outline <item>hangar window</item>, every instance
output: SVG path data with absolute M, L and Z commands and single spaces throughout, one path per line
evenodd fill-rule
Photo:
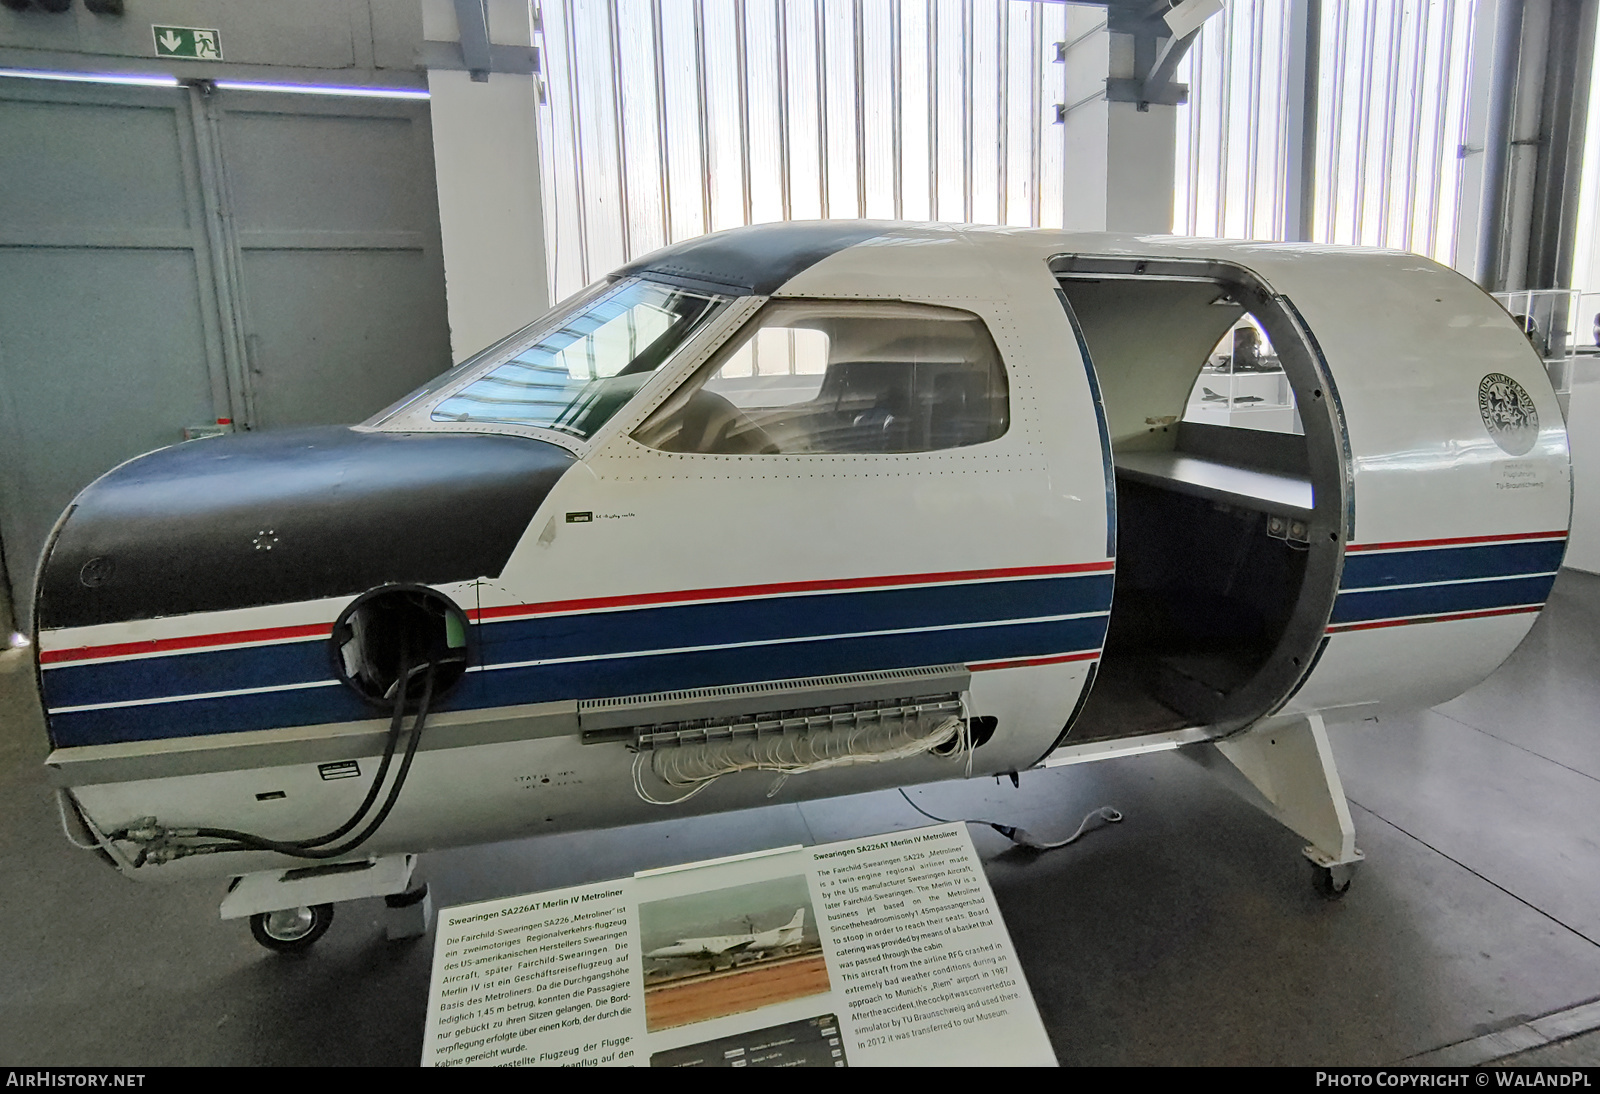
M 958 448 L 995 440 L 1007 431 L 1009 411 L 1007 379 L 995 344 L 979 317 L 956 309 L 910 304 L 783 301 L 769 304 L 747 328 L 653 414 L 634 435 L 642 443 L 664 451 L 725 454 L 908 453 Z
M 532 341 L 515 344 L 484 372 L 442 400 L 431 412 L 433 421 L 503 423 L 535 426 L 587 438 L 629 400 L 660 365 L 700 327 L 722 298 L 647 281 L 628 281 L 560 321 L 559 326 L 541 328 Z

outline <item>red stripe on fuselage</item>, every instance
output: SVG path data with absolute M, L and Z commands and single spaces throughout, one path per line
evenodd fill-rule
M 581 599 L 468 610 L 466 615 L 474 621 L 587 611 L 618 607 L 656 605 L 813 592 L 844 591 L 914 585 L 1064 575 L 1113 571 L 1115 564 L 1112 559 L 1099 562 L 1052 566 L 1042 566 L 783 583 Z M 326 638 L 332 633 L 332 622 L 313 624 L 40 651 L 40 663 L 45 665 L 84 660 L 187 651 L 227 645 L 243 645 L 299 638 Z
M 1064 575 L 1113 571 L 1114 560 L 1100 562 L 1053 566 L 1042 566 L 844 579 L 830 579 L 580 599 L 532 604 L 498 606 L 467 612 L 470 619 L 486 620 L 625 607 L 773 596 L 810 592 L 848 591 L 916 585 Z
M 1070 654 L 990 662 L 974 663 L 967 666 L 970 671 L 981 671 L 1017 667 L 1029 667 L 1095 659 L 1101 656 L 1101 650 L 1095 650 Z
M 1333 634 L 1352 631 L 1445 621 L 1451 621 L 1535 612 L 1542 610 L 1543 605 L 1523 605 L 1514 607 L 1432 615 L 1386 620 L 1333 625 L 1329 627 L 1326 633 Z
M 1347 552 L 1408 549 L 1467 545 L 1546 539 L 1564 539 L 1568 537 L 1568 531 L 1543 532 L 1482 536 L 1361 544 L 1351 544 L 1346 547 Z
M 297 626 L 259 629 L 204 635 L 157 639 L 55 650 L 41 650 L 39 657 L 41 664 L 48 664 L 81 660 L 173 652 L 227 645 L 240 645 L 301 638 L 326 638 L 332 633 L 332 622 Z

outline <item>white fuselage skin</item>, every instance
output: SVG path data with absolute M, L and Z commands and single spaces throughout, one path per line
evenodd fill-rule
M 437 587 L 477 620 L 532 604 L 551 618 L 615 610 L 608 603 L 684 593 L 726 603 L 876 577 L 927 584 L 1109 564 L 1106 461 L 1091 376 L 1047 263 L 1058 254 L 1225 260 L 1247 269 L 1296 306 L 1339 386 L 1351 550 L 1543 535 L 1564 538 L 1570 515 L 1570 473 L 1562 414 L 1538 358 L 1497 304 L 1460 276 L 1419 256 L 1302 245 L 908 225 L 820 260 L 777 289 L 774 298 L 885 299 L 958 308 L 983 319 L 1010 377 L 1011 425 L 1001 438 L 972 447 L 913 454 L 734 456 L 656 452 L 631 438 L 642 421 L 768 299 L 742 297 L 677 352 L 593 438 L 521 430 L 569 448 L 579 461 L 558 480 L 499 576 Z M 287 839 L 336 827 L 362 799 L 387 721 L 370 721 L 59 748 L 48 761 L 85 816 L 102 834 L 152 815 L 165 825 L 216 825 Z M 355 858 L 658 820 L 664 811 L 634 795 L 628 747 L 539 729 L 576 708 L 573 701 L 438 713 L 429 731 L 467 744 L 422 748 L 393 814 Z M 1317 712 L 1344 718 L 1440 702 L 1483 680 L 1521 641 L 1537 614 L 1532 610 L 1459 612 L 1416 626 L 1330 627 L 1322 651 L 1277 719 Z M 1092 677 L 1089 655 L 971 664 L 968 712 L 997 719 L 996 736 L 966 760 L 931 756 L 792 777 L 776 800 L 788 801 L 1026 769 L 1051 752 Z M 108 661 L 135 659 L 127 644 L 329 625 L 351 600 L 338 598 L 40 633 L 41 658 L 105 648 Z M 1485 434 L 1477 403 L 1480 376 L 1511 375 L 1534 397 L 1542 427 L 1531 450 L 1513 460 Z M 125 874 L 143 879 L 237 874 L 298 864 L 271 852 L 229 853 L 134 869 L 125 848 L 111 848 Z M 728 777 L 675 810 L 682 815 L 769 805 L 770 776 Z M 383 424 L 394 430 L 476 429 L 518 434 L 520 427 L 436 424 L 422 413 Z M 721 938 L 684 940 L 658 956 L 723 954 L 742 944 Z M 317 762 L 357 757 L 363 778 L 327 780 Z M 1111 408 L 1141 421 L 1184 412 L 1181 406 Z M 783 931 L 748 937 L 744 949 L 790 945 Z M 466 681 L 498 672 L 491 644 Z M 564 513 L 593 513 L 585 523 L 563 521 Z

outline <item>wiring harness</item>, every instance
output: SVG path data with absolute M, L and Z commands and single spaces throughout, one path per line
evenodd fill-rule
M 375 777 L 358 809 L 336 829 L 318 836 L 299 840 L 277 840 L 233 829 L 209 827 L 166 827 L 154 817 L 145 817 L 133 825 L 107 833 L 107 840 L 131 842 L 138 847 L 133 863 L 135 868 L 197 855 L 253 850 L 275 852 L 297 858 L 316 860 L 332 859 L 346 854 L 365 843 L 384 823 L 397 801 L 408 776 L 433 700 L 436 666 L 431 660 L 413 667 L 405 655 L 393 688 L 394 705 L 384 752 Z M 396 776 L 380 808 L 360 832 L 343 842 L 337 842 L 361 825 L 376 804 L 405 731 L 405 705 L 411 682 L 416 673 L 425 673 L 422 693 Z M 189 840 L 214 841 L 196 843 Z
M 676 805 L 688 800 L 725 775 L 751 770 L 779 773 L 765 796 L 773 797 L 791 775 L 845 766 L 893 761 L 930 753 L 964 758 L 970 773 L 972 740 L 967 720 L 952 714 L 929 726 L 925 721 L 914 718 L 809 731 L 740 738 L 637 752 L 632 766 L 634 789 L 641 799 L 655 805 Z M 658 798 L 649 791 L 644 776 L 647 765 L 658 780 L 672 788 L 689 788 L 676 798 Z

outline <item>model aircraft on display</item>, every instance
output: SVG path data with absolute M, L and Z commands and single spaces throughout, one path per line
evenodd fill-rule
M 641 258 L 362 424 L 186 442 L 124 463 L 85 489 L 58 523 L 41 560 L 34 616 L 39 677 L 68 834 L 135 879 L 234 877 L 222 914 L 251 917 L 258 939 L 277 948 L 305 946 L 325 928 L 332 901 L 382 894 L 404 906 L 415 852 L 1174 749 L 1212 767 L 1306 839 L 1320 889 L 1335 896 L 1361 857 L 1322 723 L 1448 700 L 1486 677 L 1529 632 L 1562 560 L 1570 517 L 1570 467 L 1561 406 L 1529 341 L 1497 303 L 1465 278 L 1420 256 L 1324 246 L 853 221 L 774 224 L 712 234 Z M 1186 399 L 1217 342 L 1246 318 L 1264 333 L 1293 393 L 1301 431 L 1277 432 L 1184 421 Z
M 648 951 L 642 956 L 653 959 L 709 959 L 714 967 L 717 960 L 726 958 L 732 961 L 743 956 L 763 956 L 801 944 L 805 914 L 804 908 L 798 908 L 787 924 L 767 931 L 735 935 L 680 939 L 671 944 Z

